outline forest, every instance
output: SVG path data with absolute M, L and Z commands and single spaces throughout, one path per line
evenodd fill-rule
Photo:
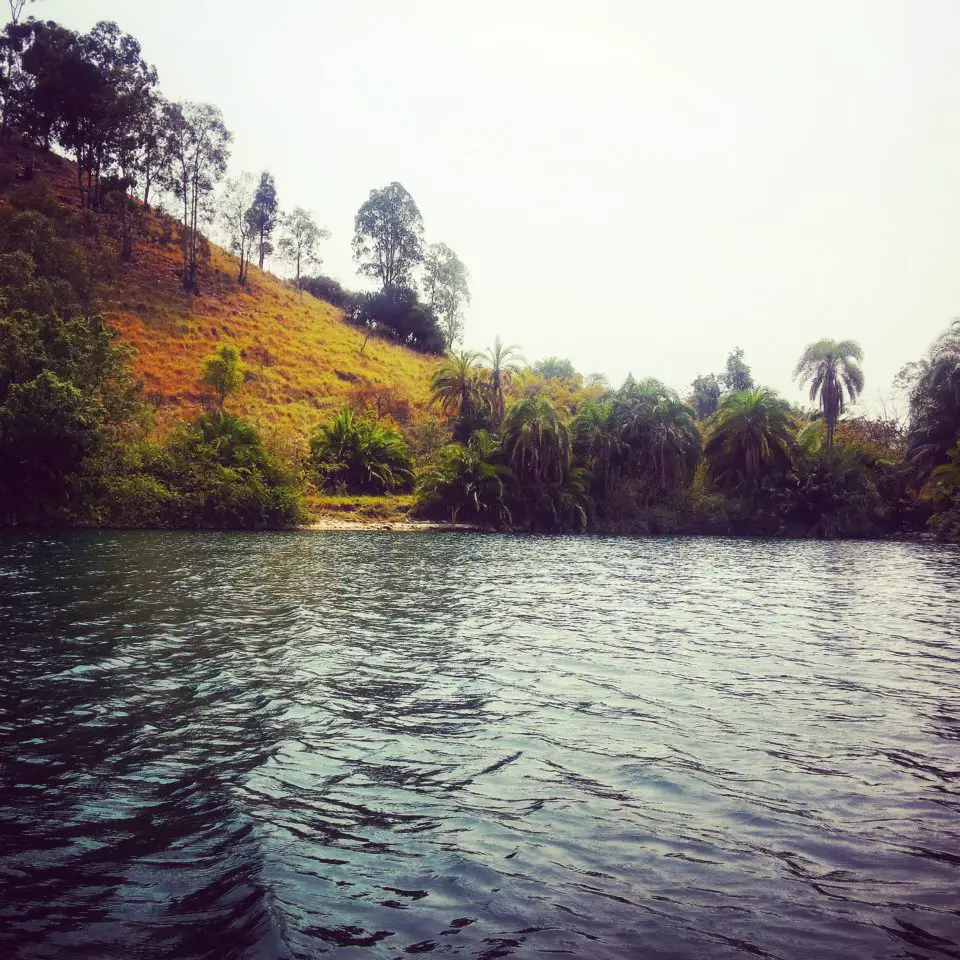
M 909 409 L 902 421 L 855 415 L 868 367 L 860 345 L 842 337 L 814 341 L 796 358 L 795 373 L 811 404 L 803 409 L 757 383 L 741 349 L 732 350 L 722 369 L 698 377 L 682 394 L 652 377 L 630 378 L 616 388 L 599 375 L 583 376 L 563 357 L 531 362 L 499 337 L 483 354 L 463 349 L 464 311 L 470 300 L 469 271 L 449 245 L 426 242 L 423 219 L 412 196 L 397 182 L 373 190 L 357 212 L 352 244 L 357 270 L 375 289 L 353 292 L 317 272 L 328 233 L 305 207 L 282 210 L 271 173 L 227 175 L 232 136 L 216 106 L 166 101 L 137 41 L 112 23 L 99 23 L 86 35 L 24 14 L 25 0 L 10 0 L 12 16 L 0 43 L 0 525 L 266 529 L 302 525 L 316 496 L 408 497 L 415 516 L 504 531 L 848 537 L 928 535 L 960 539 L 960 320 L 949 324 L 924 357 L 907 360 L 898 380 Z M 361 357 L 369 340 L 389 342 L 433 359 L 428 403 L 419 405 L 386 390 L 357 396 L 317 422 L 309 438 L 283 438 L 231 409 L 250 387 L 257 358 L 227 339 L 196 364 L 197 389 L 207 409 L 173 424 L 158 424 L 157 405 L 134 374 L 133 354 L 102 314 L 116 275 L 152 245 L 172 244 L 179 253 L 177 276 L 164 281 L 199 299 L 214 277 L 213 240 L 232 253 L 236 287 L 247 288 L 271 261 L 285 264 L 298 297 L 320 299 L 342 312 L 342 322 L 362 332 Z M 72 196 L 59 193 L 44 171 L 57 164 L 72 165 Z

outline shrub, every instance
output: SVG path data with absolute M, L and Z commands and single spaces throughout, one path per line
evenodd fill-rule
M 498 529 L 509 529 L 513 520 L 504 500 L 504 478 L 509 477 L 509 470 L 494 461 L 498 452 L 496 445 L 485 431 L 478 431 L 467 444 L 454 443 L 447 446 L 440 452 L 436 462 L 423 472 L 418 489 L 418 511 L 427 516 L 442 516 L 456 523 L 459 518 L 490 525 Z
M 444 340 L 435 314 L 429 307 L 419 302 L 414 291 L 403 287 L 393 287 L 381 292 L 362 296 L 351 313 L 351 322 L 388 337 L 398 343 L 423 353 L 442 354 L 444 350 Z
M 314 277 L 302 277 L 300 281 L 300 288 L 313 296 L 345 311 L 350 314 L 357 306 L 361 296 L 344 288 L 338 281 L 326 276 L 318 276 Z
M 344 407 L 334 418 L 331 423 L 318 426 L 310 442 L 311 458 L 318 486 L 325 489 L 341 489 L 347 492 L 379 494 L 410 491 L 413 485 L 413 463 L 407 446 L 398 432 L 392 428 L 359 419 L 349 407 Z

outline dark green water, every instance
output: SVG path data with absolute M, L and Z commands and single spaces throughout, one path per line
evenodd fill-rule
M 534 538 L 366 533 L 242 535 L 119 533 L 0 537 L 0 957 L 399 957 L 423 953 L 461 957 L 646 957 L 915 958 L 960 956 L 960 550 L 913 544 Z

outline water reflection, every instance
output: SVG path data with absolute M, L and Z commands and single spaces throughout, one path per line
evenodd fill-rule
M 956 624 L 960 551 L 917 545 L 381 535 L 76 534 L 0 538 L 0 635 L 7 667 L 0 694 L 0 950 L 11 956 L 172 957 L 396 956 L 431 952 L 473 957 L 776 956 L 960 957 L 958 825 L 960 646 Z

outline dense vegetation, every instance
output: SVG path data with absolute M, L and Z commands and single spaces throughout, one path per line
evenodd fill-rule
M 911 399 L 908 425 L 848 415 L 864 388 L 863 353 L 854 341 L 821 339 L 803 350 L 795 370 L 817 408 L 802 410 L 757 384 L 740 348 L 732 350 L 722 371 L 697 377 L 685 398 L 655 379 L 631 378 L 614 390 L 601 375 L 584 379 L 567 359 L 551 357 L 531 365 L 499 338 L 484 355 L 457 349 L 470 296 L 466 267 L 445 243 L 426 245 L 420 210 L 399 182 L 372 191 L 357 213 L 353 247 L 359 270 L 377 289 L 359 294 L 311 272 L 326 234 L 307 209 L 282 212 L 271 174 L 226 176 L 231 137 L 218 110 L 210 105 L 165 102 L 137 41 L 107 22 L 82 35 L 32 18 L 6 27 L 0 64 L 0 524 L 258 528 L 291 526 L 304 520 L 304 495 L 383 496 L 415 492 L 418 514 L 505 530 L 849 536 L 891 535 L 927 529 L 947 539 L 960 537 L 960 321 L 949 327 L 924 359 L 906 366 L 900 378 Z M 134 377 L 131 353 L 101 316 L 100 304 L 121 273 L 155 246 L 178 240 L 178 274 L 154 281 L 180 287 L 191 304 L 204 288 L 220 282 L 202 226 L 216 228 L 236 259 L 230 282 L 243 291 L 270 257 L 281 257 L 293 272 L 293 297 L 309 294 L 340 308 L 358 343 L 351 362 L 364 364 L 369 340 L 435 357 L 429 405 L 395 386 L 363 380 L 348 368 L 335 373 L 350 389 L 349 403 L 328 420 L 317 414 L 309 444 L 236 414 L 237 406 L 277 362 L 265 343 L 233 343 L 224 322 L 221 343 L 190 372 L 199 410 L 181 421 L 158 423 L 157 402 Z M 73 198 L 58 195 L 45 176 L 53 147 L 73 158 Z M 180 222 L 150 205 L 172 200 Z

